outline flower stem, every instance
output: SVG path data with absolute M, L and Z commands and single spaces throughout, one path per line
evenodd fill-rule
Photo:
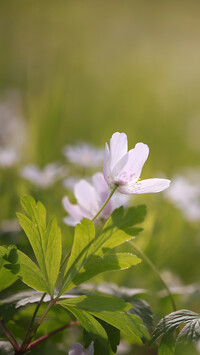
M 5 325 L 1 319 L 0 321 L 0 326 L 2 329 L 2 330 L 8 339 L 9 341 L 12 345 L 15 350 L 16 351 L 14 352 L 19 351 L 19 347 L 17 342 L 13 335 L 12 334 L 9 330 Z
M 49 311 L 54 305 L 56 303 L 56 299 L 52 299 L 45 310 L 35 326 L 29 336 L 26 341 L 26 344 L 29 344 L 31 340 L 35 334 L 40 325 L 46 316 Z M 23 351 L 24 353 L 28 346 L 29 345 L 26 345 L 26 348 L 23 348 Z
M 131 243 L 134 248 L 139 254 L 142 258 L 142 259 L 146 261 L 147 263 L 155 273 L 158 277 L 160 281 L 166 290 L 167 293 L 171 301 L 172 307 L 175 312 L 177 308 L 173 297 L 171 292 L 169 288 L 163 279 L 160 275 L 160 274 L 157 268 L 156 267 L 144 252 L 133 242 L 131 242 Z
M 92 221 L 94 221 L 100 214 L 111 198 L 119 185 L 117 184 L 116 183 L 113 189 L 108 197 L 100 209 L 97 213 L 93 218 Z
M 47 334 L 41 337 L 29 344 L 26 351 L 28 351 L 35 347 L 35 346 L 39 344 L 43 341 L 57 333 L 63 330 L 72 326 L 80 325 L 78 321 L 72 321 L 67 324 L 59 328 L 54 330 Z
M 29 325 L 23 342 L 21 348 L 22 350 L 26 348 L 28 344 L 27 341 L 29 339 L 29 335 L 32 329 L 33 324 L 36 317 L 38 311 L 46 295 L 46 293 L 44 293 L 41 298 L 39 302 L 36 307 L 31 320 Z

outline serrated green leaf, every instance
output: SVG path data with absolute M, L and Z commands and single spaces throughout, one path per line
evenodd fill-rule
M 59 293 L 60 295 L 65 292 L 68 288 L 67 287 L 69 284 L 78 273 L 82 267 L 86 262 L 88 260 L 88 256 L 92 253 L 91 248 L 92 250 L 92 242 L 94 241 L 95 235 L 95 229 L 93 224 L 90 220 L 83 219 L 81 223 L 82 224 L 78 224 L 75 230 L 74 240 L 71 253 L 65 272 L 65 276 L 64 278 L 62 287 Z
M 24 215 L 20 213 L 17 214 L 19 221 L 27 236 L 32 247 L 39 265 L 44 277 L 47 281 L 48 292 L 53 295 L 54 288 L 58 277 L 60 265 L 61 257 L 61 249 L 62 245 L 61 240 L 61 234 L 60 229 L 57 225 L 56 219 L 54 216 L 50 221 L 46 229 L 46 209 L 40 201 L 36 204 L 35 200 L 29 196 L 24 196 L 21 200 L 22 205 L 27 213 L 29 218 Z
M 129 312 L 138 316 L 143 320 L 143 322 L 147 328 L 151 331 L 152 331 L 153 325 L 153 313 L 151 308 L 148 303 L 141 299 L 135 298 L 129 301 L 132 305 L 132 307 Z
M 129 314 L 130 313 L 120 312 L 116 311 L 116 312 L 103 311 L 99 312 L 90 311 L 89 313 L 98 318 L 110 324 L 118 329 L 128 336 L 132 337 L 137 338 L 138 342 L 139 343 L 146 342 L 146 340 L 150 338 L 149 334 L 146 328 L 143 324 L 140 318 L 135 315 Z
M 199 318 L 191 320 L 188 324 L 186 324 L 179 334 L 177 338 L 177 342 L 176 345 L 180 343 L 185 343 L 193 341 L 195 342 L 199 340 L 200 340 L 200 316 L 199 314 Z
M 71 298 L 70 298 L 63 300 L 61 300 L 57 303 L 62 305 L 63 306 L 69 306 L 77 307 L 80 309 L 88 311 L 94 311 L 99 312 L 107 310 L 115 312 L 116 311 L 129 310 L 132 306 L 131 304 L 124 301 L 118 298 L 113 297 L 109 296 L 91 295 L 85 295 L 77 297 Z
M 100 323 L 91 315 L 87 312 L 83 310 L 81 310 L 75 307 L 68 306 L 64 306 L 64 308 L 65 308 L 71 312 L 77 319 L 85 330 L 92 335 L 93 339 L 95 339 L 100 342 L 103 347 L 107 350 L 109 345 L 108 342 L 108 338 L 106 333 L 104 329 Z
M 84 282 L 101 273 L 117 270 L 123 270 L 131 267 L 132 266 L 136 265 L 142 261 L 137 256 L 130 253 L 113 253 L 111 254 L 107 254 L 103 256 L 92 256 L 88 262 L 87 262 L 74 279 L 73 282 L 69 283 L 67 289 L 71 289 Z
M 104 254 L 111 249 L 122 244 L 127 241 L 134 238 L 142 229 L 140 228 L 135 228 L 135 225 L 142 222 L 146 215 L 146 207 L 144 206 L 132 207 L 125 210 L 123 206 L 115 210 L 109 218 L 106 223 L 103 229 L 102 233 L 95 241 L 95 250 L 96 250 L 94 254 L 100 256 Z
M 94 256 L 101 256 L 115 247 L 133 238 L 141 229 L 132 227 L 143 220 L 146 213 L 146 209 L 144 205 L 138 207 L 133 207 L 125 211 L 123 207 L 115 210 L 106 223 L 101 234 L 95 238 L 95 230 L 92 222 L 86 219 L 82 220 L 81 224 L 78 224 L 75 230 L 75 236 L 71 254 L 66 268 L 63 283 L 59 295 L 61 295 L 72 287 L 72 283 L 70 287 L 69 284 L 73 282 L 79 272 L 85 272 L 84 267 L 87 262 L 89 262 L 90 258 Z
M 20 251 L 15 248 L 13 248 L 14 253 L 15 251 L 14 263 L 8 262 L 4 264 L 4 268 L 8 269 L 13 274 L 19 278 L 26 284 L 36 290 L 44 292 L 48 292 L 48 290 L 46 282 L 41 271 L 38 267 L 27 255 Z M 8 249 L 8 255 L 7 259 L 9 259 L 9 253 L 10 251 Z
M 58 277 L 60 266 L 61 257 L 62 249 L 61 233 L 60 229 L 57 224 L 57 220 L 53 216 L 49 223 L 45 233 L 44 235 L 44 239 L 45 245 L 43 246 L 44 248 L 44 255 L 48 281 L 49 286 L 50 294 L 53 295 L 55 285 Z
M 15 282 L 17 279 L 18 278 L 14 275 L 8 270 L 3 267 L 7 262 L 4 258 L 7 254 L 7 248 L 0 246 L 0 291 L 4 290 L 5 289 Z
M 180 325 L 184 323 L 191 322 L 191 321 L 199 319 L 200 315 L 194 312 L 187 310 L 183 309 L 175 312 L 173 312 L 168 315 L 160 320 L 160 321 L 157 325 L 152 338 L 151 342 L 152 342 L 156 341 L 159 337 L 168 334 L 172 334 L 175 329 Z

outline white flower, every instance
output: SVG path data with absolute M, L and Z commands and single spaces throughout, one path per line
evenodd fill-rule
M 92 184 L 83 179 L 76 183 L 74 187 L 74 194 L 78 204 L 71 204 L 67 196 L 64 197 L 62 201 L 65 209 L 69 214 L 70 216 L 64 218 L 64 222 L 69 225 L 74 226 L 78 223 L 84 218 L 91 219 L 95 216 L 102 206 L 108 197 L 110 193 L 110 189 L 106 183 L 102 173 L 95 173 L 92 178 Z M 116 197 L 115 199 L 111 198 L 101 213 L 99 217 L 107 219 L 115 208 L 118 207 L 127 202 L 127 199 L 122 201 Z
M 4 168 L 6 168 L 11 167 L 17 163 L 18 159 L 18 154 L 16 150 L 11 148 L 0 148 L 0 166 Z
M 68 355 L 93 355 L 94 353 L 94 348 L 93 341 L 87 349 L 84 349 L 82 345 L 79 343 L 72 344 L 72 348 L 69 350 Z
M 63 152 L 63 153 L 68 160 L 72 163 L 79 165 L 83 167 L 89 167 L 98 166 L 102 163 L 103 159 L 103 150 L 98 148 L 96 148 L 89 144 L 83 143 L 82 143 L 75 146 L 73 146 L 69 145 L 64 147 Z
M 80 178 L 76 177 L 69 177 L 65 179 L 62 182 L 62 183 L 64 187 L 65 188 L 71 191 L 73 191 L 75 184 L 79 182 L 80 180 Z
M 20 97 L 18 92 L 12 91 L 6 93 L 3 98 L 0 102 L 0 145 L 2 148 L 11 147 L 15 149 L 21 147 L 25 140 L 26 135 L 25 128 L 25 123 L 22 117 Z
M 43 169 L 43 170 L 39 169 L 36 165 L 28 165 L 22 168 L 21 173 L 22 177 L 23 177 L 39 187 L 44 189 L 50 187 L 55 182 L 59 179 L 62 178 L 65 173 L 65 171 L 63 167 L 59 166 L 55 163 L 53 163 L 46 165 Z
M 188 174 L 187 178 L 180 175 L 176 175 L 173 179 L 173 181 L 169 189 L 165 194 L 166 198 L 174 204 L 177 208 L 181 210 L 186 220 L 191 221 L 196 221 L 200 220 L 200 182 L 199 184 L 200 178 L 200 173 L 198 179 L 195 175 L 199 173 L 195 172 L 192 174 Z
M 11 219 L 9 220 L 2 220 L 0 223 L 0 234 L 7 233 L 15 233 L 21 230 L 21 228 L 17 219 Z
M 149 149 L 147 145 L 142 143 L 137 143 L 134 149 L 128 150 L 128 146 L 127 137 L 125 133 L 115 132 L 110 140 L 110 151 L 107 142 L 105 147 L 104 166 L 104 176 L 108 184 L 113 187 L 117 184 L 118 185 L 118 191 L 124 194 L 141 194 L 146 193 L 159 192 L 167 188 L 170 184 L 170 180 L 166 179 L 160 179 L 156 178 L 152 179 L 148 179 L 139 181 L 140 175 L 144 164 L 147 159 L 149 153 Z

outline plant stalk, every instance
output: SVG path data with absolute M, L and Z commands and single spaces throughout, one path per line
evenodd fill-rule
M 158 277 L 160 281 L 165 289 L 170 299 L 172 305 L 173 311 L 176 311 L 177 309 L 174 299 L 171 292 L 169 288 L 163 279 L 160 275 L 160 274 L 157 268 L 156 267 L 144 252 L 133 242 L 131 242 L 131 243 L 134 248 L 139 254 L 143 260 L 145 260 L 147 264 L 148 264 Z
M 16 340 L 12 334 L 9 330 L 5 325 L 1 319 L 0 321 L 0 325 L 2 329 L 2 330 L 8 339 L 9 341 L 12 345 L 15 350 L 15 352 L 19 351 L 19 349 L 20 349 L 18 344 Z
M 92 221 L 94 221 L 100 214 L 111 198 L 118 187 L 120 185 L 116 184 L 115 185 L 113 189 L 108 197 L 100 209 L 97 213 L 93 218 Z
M 24 340 L 22 344 L 21 349 L 22 350 L 26 348 L 28 344 L 29 335 L 32 329 L 33 324 L 36 317 L 38 311 L 46 295 L 46 293 L 44 293 L 41 298 L 39 302 L 36 307 L 31 320 L 26 333 Z
M 54 330 L 47 334 L 41 337 L 29 344 L 26 350 L 27 351 L 31 350 L 33 348 L 39 344 L 43 341 L 57 333 L 65 329 L 71 327 L 69 326 L 74 326 L 79 325 L 79 322 L 77 321 L 72 321 L 67 324 L 59 328 Z

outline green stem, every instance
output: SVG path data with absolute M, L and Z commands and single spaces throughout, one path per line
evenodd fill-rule
M 100 209 L 97 213 L 93 218 L 92 221 L 94 221 L 99 215 L 105 207 L 113 195 L 119 185 L 116 184 L 108 197 Z M 60 269 L 60 271 L 68 259 L 71 253 L 71 249 L 70 249 L 64 258 L 61 264 Z
M 118 187 L 120 185 L 116 184 L 115 185 L 113 189 L 108 197 L 100 209 L 97 213 L 93 218 L 92 221 L 94 221 L 99 215 L 107 204 L 111 198 Z
M 26 350 L 27 351 L 31 350 L 33 348 L 48 338 L 59 332 L 72 326 L 80 325 L 78 321 L 72 321 L 67 324 L 59 328 L 54 330 L 47 334 L 41 337 L 29 344 Z
M 71 248 L 65 256 L 61 264 L 60 269 L 61 270 L 68 259 L 71 253 Z
M 2 329 L 2 330 L 8 339 L 9 341 L 12 345 L 15 350 L 15 351 L 19 351 L 19 347 L 17 342 L 13 335 L 12 334 L 9 330 L 5 325 L 1 319 L 0 322 L 0 326 Z
M 175 311 L 177 310 L 176 305 L 173 297 L 170 290 L 165 282 L 160 275 L 160 274 L 157 268 L 156 267 L 144 252 L 133 242 L 131 242 L 131 243 L 134 248 L 139 254 L 142 258 L 142 259 L 146 261 L 147 263 L 155 273 L 158 277 L 160 281 L 166 290 L 167 293 L 171 301 L 172 307 L 174 312 Z
M 49 311 L 54 305 L 56 303 L 56 299 L 52 299 L 45 310 L 35 326 L 29 336 L 26 342 L 27 344 L 29 344 L 31 340 L 35 334 L 40 325 L 46 316 Z M 23 351 L 27 349 L 27 345 L 25 349 L 23 349 Z
M 22 344 L 21 349 L 22 350 L 26 348 L 28 344 L 27 340 L 29 339 L 29 335 L 32 329 L 33 324 L 36 317 L 38 311 L 46 295 L 46 293 L 44 293 L 41 298 L 39 302 L 36 307 L 31 320 L 26 333 L 24 340 Z

